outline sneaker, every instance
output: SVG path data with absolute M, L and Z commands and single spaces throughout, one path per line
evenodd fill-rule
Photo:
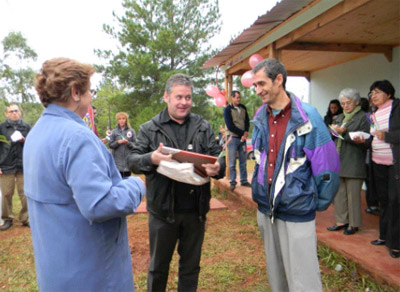
M 0 226 L 0 230 L 3 231 L 5 231 L 12 227 L 13 223 L 13 221 L 11 220 L 6 220 L 4 224 Z
M 251 187 L 251 184 L 247 182 L 243 183 L 241 183 L 241 186 L 247 187 Z
M 229 187 L 232 192 L 235 188 L 235 184 L 230 184 L 230 187 Z

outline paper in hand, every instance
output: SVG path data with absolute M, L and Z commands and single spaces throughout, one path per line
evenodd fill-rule
M 24 138 L 20 131 L 16 130 L 10 137 L 12 142 L 16 142 L 22 139 L 23 138 Z

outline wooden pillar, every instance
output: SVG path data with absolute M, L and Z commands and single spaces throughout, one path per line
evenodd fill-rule
M 226 70 L 225 77 L 225 83 L 226 99 L 228 103 L 231 103 L 231 94 L 233 87 L 233 80 L 232 75 L 230 75 Z M 228 179 L 230 175 L 229 168 L 228 149 L 226 142 L 227 144 L 227 141 L 225 141 L 225 159 L 226 169 L 225 174 Z M 225 126 L 225 130 L 227 131 L 226 124 Z
M 273 43 L 268 46 L 268 58 L 274 58 L 278 60 L 280 60 L 280 50 L 276 49 L 276 45 L 277 44 Z

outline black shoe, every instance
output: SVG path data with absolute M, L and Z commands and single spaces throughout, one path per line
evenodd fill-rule
M 372 206 L 365 209 L 366 214 L 367 213 L 374 215 L 379 215 L 379 208 L 375 206 Z
M 251 187 L 251 184 L 247 182 L 243 183 L 241 183 L 241 186 L 247 187 Z
M 334 226 L 328 227 L 327 226 L 327 230 L 330 231 L 338 231 L 340 230 L 348 227 L 348 224 L 339 225 L 339 226 L 336 224 L 332 225 Z
M 355 234 L 358 230 L 358 227 L 354 227 L 350 226 L 342 233 L 346 235 L 351 235 Z
M 229 187 L 232 192 L 235 188 L 235 184 L 230 184 L 230 187 Z
M 400 251 L 396 251 L 392 249 L 390 251 L 390 256 L 393 258 L 399 258 L 400 256 Z
M 3 225 L 0 226 L 0 230 L 3 231 L 5 231 L 12 227 L 13 223 L 13 221 L 11 220 L 6 220 Z
M 385 245 L 385 240 L 377 239 L 378 240 L 371 241 L 372 246 L 373 245 L 377 245 L 377 246 L 381 245 Z
M 23 228 L 24 227 L 26 227 L 30 228 L 30 226 L 29 222 L 26 222 L 22 223 Z

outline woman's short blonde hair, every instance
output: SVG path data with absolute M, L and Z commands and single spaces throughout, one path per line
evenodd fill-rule
M 118 112 L 116 115 L 116 119 L 118 122 L 118 118 L 121 117 L 125 117 L 126 121 L 127 121 L 126 124 L 129 127 L 127 128 L 131 128 L 129 121 L 129 117 L 128 113 L 124 112 Z
M 92 65 L 80 63 L 78 61 L 66 58 L 54 58 L 44 62 L 40 71 L 36 76 L 35 88 L 43 105 L 47 107 L 48 104 L 56 101 L 59 102 L 67 102 L 71 95 L 71 88 L 73 87 L 81 93 L 79 94 L 84 94 L 89 89 L 90 83 L 90 77 L 95 73 L 95 69 Z

